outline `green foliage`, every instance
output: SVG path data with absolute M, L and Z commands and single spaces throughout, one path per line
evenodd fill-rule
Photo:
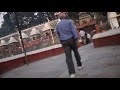
M 35 15 L 36 12 L 17 12 L 17 15 L 19 22 L 20 29 L 23 30 L 30 27 L 43 23 L 48 21 L 47 20 L 46 17 L 48 17 L 50 21 L 51 20 L 55 19 L 54 14 L 54 12 L 37 12 L 37 15 L 36 13 Z M 14 12 L 6 12 L 8 13 L 3 16 L 4 20 L 4 22 L 1 27 L 0 30 L 0 37 L 2 37 L 13 33 L 17 31 L 16 26 L 15 16 Z

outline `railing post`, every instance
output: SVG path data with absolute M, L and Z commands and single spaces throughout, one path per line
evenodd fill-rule
M 17 12 L 14 12 L 15 16 L 16 23 L 20 37 L 20 40 L 22 45 L 23 51 L 25 55 L 25 63 L 28 64 L 28 60 L 24 46 L 23 40 L 21 32 L 19 25 L 18 19 L 17 16 Z

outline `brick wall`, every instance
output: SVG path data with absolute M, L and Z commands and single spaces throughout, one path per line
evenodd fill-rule
M 120 45 L 120 34 L 112 36 L 110 36 L 102 38 L 94 39 L 93 40 L 94 45 L 95 49 L 97 47 L 109 46 L 114 45 Z
M 62 54 L 64 51 L 62 47 L 61 47 L 59 48 L 58 48 L 46 51 L 35 54 L 29 55 L 27 56 L 29 61 L 30 62 L 31 62 L 43 59 L 49 57 L 57 55 Z M 21 57 L 21 58 L 16 59 L 5 62 L 0 63 L 0 74 L 2 74 L 8 71 L 23 65 L 25 64 L 24 61 L 25 61 L 25 57 Z

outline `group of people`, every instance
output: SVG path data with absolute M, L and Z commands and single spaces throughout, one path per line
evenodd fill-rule
M 12 44 L 1 46 L 0 48 L 0 52 L 1 50 L 0 55 L 0 59 L 3 58 L 7 57 L 18 54 L 21 52 L 19 46 L 21 46 L 17 44 L 19 43 L 10 43 Z
M 81 39 L 84 45 L 89 44 L 91 41 L 91 35 L 87 32 L 86 32 L 81 29 L 79 33 L 80 37 L 78 38 Z
M 38 49 L 45 47 L 49 44 L 49 47 L 51 43 L 48 42 L 52 42 L 52 41 L 51 37 L 49 33 L 46 33 L 45 36 L 37 37 L 38 38 L 34 37 L 30 39 L 27 39 L 23 40 L 24 44 L 25 51 L 27 52 Z M 15 43 L 12 43 L 8 45 L 1 46 L 0 49 L 0 59 L 3 58 L 10 56 L 16 55 L 22 53 L 23 51 L 22 52 L 22 47 L 19 42 Z

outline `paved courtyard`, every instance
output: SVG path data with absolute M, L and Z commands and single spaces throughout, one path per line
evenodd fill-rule
M 120 78 L 120 45 L 108 46 L 103 47 L 99 48 L 94 48 L 93 43 L 92 43 L 85 46 L 80 47 L 79 50 L 80 56 L 81 54 L 82 61 L 85 67 L 81 70 L 77 70 L 77 65 L 74 56 L 73 57 L 75 67 L 76 71 L 76 78 Z M 29 65 L 25 65 L 17 68 L 6 73 L 1 75 L 2 78 L 69 78 L 68 71 L 67 72 L 67 67 L 65 59 L 65 56 L 66 55 L 62 54 L 57 56 L 47 58 L 45 59 L 30 63 Z

